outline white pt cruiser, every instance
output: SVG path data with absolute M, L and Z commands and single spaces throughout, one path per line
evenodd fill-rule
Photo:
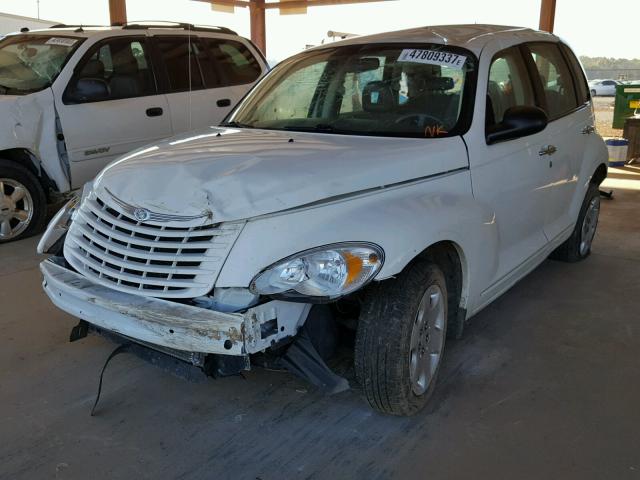
M 421 28 L 352 39 L 306 51 L 281 63 L 252 90 L 222 124 L 139 149 L 113 162 L 53 219 L 38 249 L 52 255 L 41 264 L 45 292 L 58 307 L 82 319 L 76 337 L 91 329 L 110 333 L 192 362 L 213 375 L 236 373 L 251 366 L 251 360 L 286 357 L 294 347 L 310 355 L 295 355 L 285 363 L 322 384 L 322 360 L 333 323 L 355 330 L 355 374 L 371 407 L 386 413 L 408 416 L 424 406 L 434 389 L 447 337 L 460 337 L 465 322 L 550 256 L 572 262 L 588 257 L 599 214 L 599 185 L 606 176 L 606 147 L 594 130 L 594 116 L 584 74 L 573 52 L 556 36 L 523 28 L 463 25 Z

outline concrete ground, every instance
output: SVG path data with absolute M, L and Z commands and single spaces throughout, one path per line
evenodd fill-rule
M 617 198 L 603 202 L 601 222 L 592 255 L 585 263 L 567 264 L 548 261 L 471 321 L 462 340 L 449 343 L 439 387 L 428 409 L 412 418 L 393 418 L 371 412 L 358 388 L 331 397 L 323 396 L 287 373 L 254 370 L 246 376 L 191 384 L 129 355 L 117 356 L 107 371 L 101 405 L 96 417 L 89 417 L 100 368 L 114 345 L 95 336 L 70 345 L 68 335 L 76 320 L 54 308 L 41 291 L 34 239 L 0 247 L 0 479 L 176 478 L 185 479 L 485 479 L 640 479 L 640 168 L 628 167 L 610 172 Z

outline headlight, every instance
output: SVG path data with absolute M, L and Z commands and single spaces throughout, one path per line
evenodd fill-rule
M 250 291 L 263 295 L 277 295 L 291 297 L 322 297 L 332 299 L 348 294 L 360 288 L 372 280 L 382 267 L 384 256 L 383 250 L 377 245 L 365 243 L 341 243 L 308 250 L 279 261 L 258 274 L 251 282 Z
M 37 252 L 40 254 L 53 253 L 54 247 L 66 234 L 71 224 L 75 214 L 81 203 L 91 192 L 92 184 L 86 183 L 81 196 L 75 195 L 57 212 L 49 223 L 44 233 L 37 246 Z

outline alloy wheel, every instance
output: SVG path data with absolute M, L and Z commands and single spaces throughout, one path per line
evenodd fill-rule
M 599 196 L 595 196 L 590 202 L 585 213 L 582 225 L 579 249 L 581 256 L 584 256 L 590 251 L 597 227 L 600 207 L 600 200 Z
M 34 202 L 30 193 L 24 185 L 14 179 L 4 178 L 0 178 L 0 240 L 5 241 L 11 240 L 24 232 L 28 227 L 33 217 Z
M 438 285 L 431 285 L 425 292 L 421 300 L 412 328 L 410 347 L 410 376 L 412 391 L 417 395 L 422 395 L 427 391 L 435 375 L 442 356 L 444 344 L 445 309 L 443 292 Z

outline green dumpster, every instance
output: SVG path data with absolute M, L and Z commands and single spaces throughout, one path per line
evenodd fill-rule
M 612 127 L 618 129 L 622 129 L 624 126 L 625 119 L 633 116 L 635 111 L 640 112 L 640 83 L 636 83 L 632 84 L 616 85 L 616 90 L 614 114 Z

